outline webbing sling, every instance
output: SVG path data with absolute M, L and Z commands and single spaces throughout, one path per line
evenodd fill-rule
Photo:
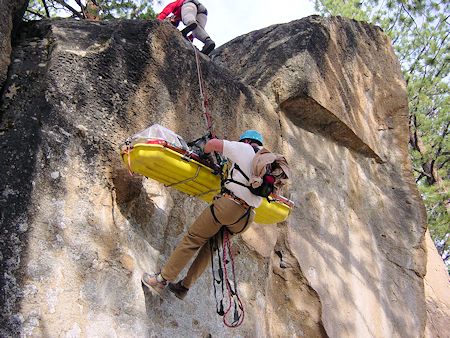
M 216 310 L 219 315 L 222 316 L 224 315 L 224 308 L 223 304 L 224 292 L 223 273 L 222 262 L 219 250 L 218 236 L 223 234 L 222 230 L 209 240 L 211 259 L 211 263 L 213 280 L 214 294 L 215 299 L 216 303 Z M 214 262 L 214 252 L 217 251 L 218 253 L 217 258 L 218 256 L 218 271 L 219 279 L 216 279 L 215 273 Z M 218 300 L 216 287 L 216 283 L 221 285 L 222 297 L 219 304 Z M 223 235 L 222 239 L 223 242 Z

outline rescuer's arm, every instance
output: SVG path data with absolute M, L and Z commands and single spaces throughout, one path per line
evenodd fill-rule
M 223 153 L 223 140 L 215 139 L 211 139 L 205 144 L 204 151 L 206 153 L 216 152 Z

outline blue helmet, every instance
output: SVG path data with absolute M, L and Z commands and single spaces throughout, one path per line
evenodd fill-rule
M 247 130 L 240 136 L 239 141 L 241 141 L 245 139 L 250 139 L 262 146 L 264 141 L 263 142 L 263 137 L 258 131 L 254 130 Z

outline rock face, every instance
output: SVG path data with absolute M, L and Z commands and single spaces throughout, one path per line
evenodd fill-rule
M 32 23 L 25 27 L 14 51 L 14 60 L 1 101 L 1 187 L 1 289 L 1 336 L 132 337 L 180 336 L 249 337 L 423 337 L 427 319 L 423 280 L 426 262 L 424 209 L 414 183 L 407 152 L 407 101 L 404 82 L 389 41 L 378 28 L 352 21 L 311 17 L 284 25 L 277 25 L 235 39 L 214 53 L 213 60 L 200 56 L 203 75 L 217 135 L 234 140 L 245 128 L 262 130 L 269 148 L 286 154 L 294 175 L 289 196 L 297 205 L 287 222 L 270 226 L 254 225 L 235 241 L 240 294 L 244 302 L 246 318 L 242 326 L 230 332 L 216 314 L 210 272 L 204 274 L 182 303 L 170 294 L 158 299 L 141 286 L 141 272 L 154 270 L 163 263 L 205 204 L 153 181 L 128 175 L 117 148 L 128 136 L 157 122 L 190 140 L 205 134 L 194 50 L 169 23 L 132 21 L 88 22 L 65 20 Z
M 395 336 L 413 337 L 424 330 L 425 314 L 422 278 L 425 272 L 425 251 L 423 240 L 425 225 L 425 214 L 413 180 L 407 150 L 408 124 L 405 85 L 389 41 L 379 28 L 362 23 L 334 18 L 327 20 L 317 17 L 310 18 L 290 24 L 272 26 L 233 40 L 216 53 L 214 60 L 230 69 L 246 83 L 262 91 L 279 112 L 282 129 L 283 151 L 295 169 L 293 181 L 298 184 L 293 193 L 298 206 L 288 222 L 286 229 L 287 246 L 297 261 L 306 279 L 317 293 L 322 305 L 322 320 L 327 334 L 334 337 Z M 272 66 L 262 68 L 258 62 Z
M 28 4 L 28 0 L 0 0 L 0 90 L 7 76 L 8 67 L 10 63 L 11 49 L 11 33 L 14 27 L 18 26 L 25 10 Z
M 427 230 L 426 239 L 426 243 L 428 252 L 427 261 L 427 273 L 424 280 L 425 288 L 427 315 L 427 324 L 425 333 L 426 337 L 444 337 L 448 336 L 448 323 L 450 316 L 450 303 L 449 278 L 447 268 L 438 253 L 430 236 Z

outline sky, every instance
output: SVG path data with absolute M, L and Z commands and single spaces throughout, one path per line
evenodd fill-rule
M 208 9 L 208 20 L 205 28 L 208 33 L 215 42 L 219 46 L 243 34 L 275 24 L 284 23 L 311 15 L 315 13 L 314 9 L 313 0 L 199 0 Z M 169 3 L 174 0 L 162 0 L 162 5 L 155 4 L 154 9 L 158 13 Z
M 294 20 L 300 19 L 315 13 L 314 6 L 314 0 L 199 0 L 208 10 L 208 20 L 205 28 L 208 33 L 215 42 L 217 47 L 241 35 L 275 24 L 285 23 Z M 157 14 L 168 4 L 175 0 L 154 0 L 154 9 Z M 75 8 L 79 8 L 73 0 L 68 0 L 69 4 Z M 202 43 L 194 43 L 199 47 Z M 183 25 L 178 26 L 181 29 Z

